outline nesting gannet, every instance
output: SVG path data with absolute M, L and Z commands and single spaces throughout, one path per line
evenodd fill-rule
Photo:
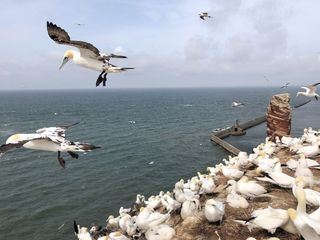
M 263 181 L 272 183 L 273 184 L 277 185 L 283 188 L 292 188 L 293 185 L 295 180 L 294 178 L 282 172 L 280 162 L 278 162 L 275 166 L 274 168 L 278 170 L 272 171 L 267 171 L 266 173 L 266 177 L 256 177 L 259 181 Z
M 247 197 L 254 198 L 254 197 L 258 197 L 264 195 L 267 191 L 264 187 L 260 185 L 255 181 L 249 181 L 247 177 L 245 176 L 244 176 L 237 182 L 234 180 L 230 180 L 229 179 L 228 184 L 232 186 L 235 191 Z
M 77 225 L 76 221 L 73 222 L 74 232 L 75 234 L 79 240 L 92 240 L 91 236 L 89 232 L 88 228 L 84 227 L 80 227 L 80 225 Z
M 210 199 L 206 201 L 205 206 L 205 211 L 204 209 L 206 219 L 210 222 L 215 222 L 220 221 L 221 224 L 225 211 L 225 207 L 224 203 L 221 202 L 214 199 Z
M 161 225 L 153 226 L 145 233 L 145 235 L 147 240 L 171 240 L 175 235 L 175 230 L 169 226 L 165 224 L 159 224 Z
M 199 194 L 212 194 L 214 191 L 216 187 L 215 182 L 214 184 L 214 180 L 211 175 L 207 175 L 203 177 L 204 178 L 200 180 L 201 182 L 201 187 L 199 191 Z
M 231 106 L 234 107 L 240 107 L 245 105 L 243 103 L 234 101 L 235 102 L 232 102 Z
M 292 209 L 288 209 L 288 214 L 290 218 L 293 222 L 300 234 L 307 240 L 319 240 L 320 238 L 320 228 L 319 223 L 318 221 L 311 218 L 306 212 L 306 195 L 303 189 L 304 184 L 303 180 L 297 178 L 296 183 L 297 181 L 297 185 L 295 189 L 295 194 L 298 201 L 297 209 L 296 210 Z
M 100 147 L 95 146 L 87 143 L 75 142 L 70 141 L 65 138 L 65 133 L 67 129 L 75 124 L 67 126 L 53 127 L 44 128 L 36 130 L 36 133 L 26 134 L 15 134 L 11 136 L 7 139 L 6 144 L 0 145 L 0 156 L 12 149 L 24 147 L 24 148 L 38 150 L 57 152 L 58 154 L 58 160 L 60 165 L 65 169 L 65 160 L 61 156 L 61 152 L 68 152 L 71 157 L 76 159 L 80 156 L 76 152 L 88 152 Z
M 319 206 L 320 198 L 320 193 L 312 189 L 308 188 L 304 188 L 306 184 L 303 178 L 299 177 L 297 177 L 294 184 L 293 183 L 292 191 L 293 195 L 297 198 L 297 183 L 299 182 L 301 187 L 302 187 L 305 194 L 306 202 L 309 205 Z
M 237 163 L 236 165 L 222 166 L 222 174 L 226 177 L 230 179 L 238 179 L 242 177 L 244 173 L 243 171 L 239 170 L 239 167 Z
M 320 96 L 316 93 L 317 89 L 317 85 L 319 85 L 320 83 L 316 83 L 311 85 L 310 85 L 307 87 L 302 87 L 300 88 L 307 90 L 304 92 L 297 92 L 297 96 L 302 95 L 306 96 L 307 97 L 315 97 L 315 98 L 317 101 Z
M 106 229 L 111 232 L 114 231 L 116 231 L 119 227 L 119 223 L 120 217 L 119 215 L 116 219 L 113 215 L 112 215 L 108 216 L 108 217 L 106 221 L 107 225 L 106 223 Z
M 238 194 L 236 192 L 231 185 L 228 189 L 229 193 L 227 196 L 226 201 L 231 207 L 236 208 L 247 208 L 249 205 L 248 201 L 245 198 Z
M 116 231 L 118 232 L 113 232 L 109 234 L 109 240 L 129 240 L 129 238 L 128 238 L 120 232 Z
M 280 87 L 281 89 L 286 88 L 289 86 L 290 82 L 288 82 L 286 83 Z
M 299 177 L 303 179 L 306 184 L 311 187 L 313 186 L 314 182 L 314 177 L 312 172 L 308 167 L 307 161 L 304 156 L 298 160 L 298 164 L 296 168 L 295 174 L 294 175 L 295 177 Z
M 295 226 L 298 231 L 299 235 L 304 236 L 302 237 L 306 240 L 320 240 L 320 236 L 317 233 L 305 220 L 297 210 L 290 208 L 287 211 L 288 214 Z
M 191 217 L 198 216 L 199 212 L 199 211 L 201 207 L 200 203 L 198 199 L 195 199 L 191 200 L 187 200 L 184 202 L 183 202 L 180 215 L 182 216 L 180 217 L 184 220 L 189 217 Z
M 47 29 L 49 37 L 57 43 L 62 44 L 73 46 L 78 48 L 80 52 L 73 50 L 67 50 L 64 54 L 63 61 L 59 69 L 61 69 L 69 60 L 73 60 L 74 63 L 83 67 L 101 72 L 96 82 L 96 86 L 99 86 L 102 82 L 104 87 L 106 85 L 107 77 L 106 79 L 108 73 L 116 73 L 125 71 L 134 68 L 122 67 L 118 67 L 109 63 L 110 58 L 126 58 L 126 56 L 117 55 L 112 53 L 108 55 L 100 52 L 96 47 L 89 43 L 82 41 L 78 41 L 72 40 L 68 34 L 65 30 L 50 22 L 47 22 Z
M 140 212 L 136 218 L 135 220 L 137 227 L 141 230 L 145 231 L 147 230 L 152 226 L 158 225 L 165 222 L 170 216 L 170 214 L 162 214 L 158 212 L 154 212 L 147 207 L 145 208 L 141 207 Z
M 302 154 L 306 157 L 311 157 L 319 154 L 320 152 L 319 144 L 318 141 L 315 141 L 311 144 L 313 145 L 304 146 L 300 147 L 297 152 L 298 154 Z
M 205 20 L 205 18 L 211 18 L 211 16 L 207 13 L 209 12 L 203 12 L 199 14 L 199 17 L 203 20 Z
M 164 207 L 165 207 L 168 212 L 169 213 L 170 213 L 180 208 L 181 207 L 181 203 L 176 200 L 173 198 L 167 193 L 165 194 L 161 197 L 161 202 Z
M 286 210 L 280 209 L 275 209 L 271 207 L 270 207 L 263 209 L 259 209 L 252 212 L 251 217 L 251 218 L 245 221 L 245 222 L 237 220 L 235 221 L 237 222 L 248 226 L 249 231 L 251 231 L 254 227 L 258 227 L 264 229 L 273 234 L 276 230 L 276 229 L 281 227 L 287 224 L 289 220 L 289 217 Z
M 288 169 L 294 170 L 296 169 L 298 165 L 298 161 L 293 159 L 291 159 L 285 163 L 284 166 L 290 168 Z M 306 158 L 308 168 L 312 168 L 319 169 L 320 167 L 319 163 L 316 161 L 312 159 Z

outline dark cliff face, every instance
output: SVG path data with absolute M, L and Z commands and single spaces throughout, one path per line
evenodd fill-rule
M 290 95 L 287 93 L 283 94 L 275 95 L 271 98 L 271 100 L 267 110 L 267 136 L 271 138 L 274 142 L 276 135 L 280 138 L 283 136 L 290 135 L 291 129 L 291 107 L 289 103 L 290 101 Z

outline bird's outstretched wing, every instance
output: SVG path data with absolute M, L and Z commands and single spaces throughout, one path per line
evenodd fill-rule
M 0 148 L 0 157 L 4 155 L 7 152 L 11 150 L 16 148 L 20 148 L 25 144 L 30 141 L 37 140 L 46 139 L 50 140 L 49 139 L 45 137 L 40 135 L 41 134 L 30 134 L 22 140 L 20 140 L 13 142 L 1 145 Z
M 59 144 L 67 142 L 67 141 L 65 138 L 65 134 L 66 130 L 75 125 L 79 123 L 79 122 L 69 125 L 66 125 L 57 127 L 53 127 L 43 128 L 36 130 L 36 133 L 40 134 L 43 138 L 47 138 L 54 142 Z
M 22 147 L 26 142 L 29 142 L 27 141 L 22 141 L 24 142 L 14 143 L 4 144 L 0 146 L 0 157 L 1 157 L 8 151 L 13 149 Z
M 313 84 L 312 85 L 312 86 L 316 86 L 320 84 L 320 82 Z
M 204 16 L 200 16 L 201 19 L 204 20 L 205 20 Z
M 108 55 L 106 54 L 99 54 L 101 55 L 97 58 L 100 60 L 103 60 L 108 62 L 111 58 L 126 58 L 128 57 L 121 55 L 117 55 L 112 53 Z
M 301 88 L 306 90 L 306 93 L 309 93 L 310 92 L 310 88 L 306 87 L 301 87 Z
M 98 49 L 90 43 L 82 41 L 78 41 L 72 40 L 71 39 L 68 33 L 63 29 L 55 24 L 51 22 L 47 22 L 47 29 L 49 37 L 57 43 L 60 44 L 71 45 L 69 46 L 77 47 L 80 51 L 80 55 L 92 58 L 96 58 L 100 56 L 100 53 Z

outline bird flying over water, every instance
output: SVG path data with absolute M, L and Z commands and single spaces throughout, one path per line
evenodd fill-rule
M 110 64 L 109 62 L 111 58 L 128 58 L 125 56 L 113 54 L 109 54 L 101 53 L 93 44 L 82 41 L 71 40 L 70 36 L 68 34 L 65 30 L 50 22 L 47 22 L 47 29 L 49 37 L 57 43 L 72 46 L 78 48 L 80 52 L 73 50 L 67 50 L 64 54 L 63 61 L 59 69 L 61 69 L 69 60 L 73 60 L 74 63 L 83 67 L 98 71 L 101 73 L 96 81 L 96 86 L 99 86 L 102 82 L 104 87 L 106 86 L 107 76 L 108 73 L 116 73 L 125 71 L 129 69 L 133 69 L 135 68 L 124 67 L 120 67 Z
M 34 133 L 26 134 L 15 134 L 11 136 L 7 139 L 6 143 L 0 146 L 0 156 L 4 155 L 8 151 L 17 148 L 25 147 L 23 148 L 38 150 L 56 152 L 58 153 L 58 161 L 62 168 L 65 168 L 65 160 L 61 156 L 61 152 L 68 152 L 71 157 L 77 159 L 80 157 L 76 152 L 87 152 L 101 147 L 99 147 L 86 143 L 68 141 L 65 137 L 65 131 L 72 126 L 76 125 L 77 123 L 71 125 L 56 127 L 51 127 L 39 129 Z
M 279 88 L 282 88 L 280 89 L 287 88 L 289 86 L 290 82 L 288 82 Z
M 320 83 L 320 82 L 318 83 L 317 83 L 310 85 L 307 87 L 302 87 L 300 88 L 307 90 L 304 92 L 297 92 L 297 96 L 302 95 L 306 96 L 307 97 L 315 97 L 315 98 L 317 101 L 320 96 L 316 93 L 317 89 L 317 85 L 319 85 Z
M 203 20 L 205 20 L 205 18 L 211 18 L 211 16 L 207 13 L 209 12 L 203 12 L 199 14 L 199 17 Z

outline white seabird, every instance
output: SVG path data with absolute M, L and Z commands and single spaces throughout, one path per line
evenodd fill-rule
M 205 18 L 211 18 L 211 16 L 207 13 L 209 12 L 203 12 L 199 14 L 199 17 L 203 20 L 205 20 Z
M 230 106 L 234 107 L 237 107 L 244 106 L 244 103 L 239 102 L 235 101 L 231 103 L 233 104 Z
M 205 211 L 204 209 L 206 219 L 210 222 L 215 222 L 220 221 L 220 225 L 221 224 L 225 211 L 225 207 L 224 203 L 221 202 L 214 199 L 208 199 L 205 204 Z
M 59 69 L 61 69 L 69 60 L 73 60 L 74 63 L 83 67 L 101 72 L 96 82 L 96 86 L 99 86 L 102 82 L 105 87 L 107 79 L 106 77 L 108 73 L 116 73 L 128 70 L 134 68 L 122 67 L 118 67 L 109 63 L 110 58 L 126 58 L 128 57 L 114 54 L 105 54 L 100 52 L 96 47 L 89 43 L 82 41 L 71 40 L 70 36 L 68 34 L 65 30 L 50 22 L 47 22 L 47 29 L 49 37 L 57 43 L 60 44 L 70 45 L 79 49 L 79 52 L 74 50 L 67 50 L 64 54 L 63 61 Z
M 24 147 L 24 148 L 38 150 L 56 152 L 58 153 L 58 160 L 60 165 L 65 169 L 65 160 L 61 156 L 61 152 L 68 152 L 71 157 L 76 159 L 80 156 L 76 152 L 86 152 L 91 151 L 100 147 L 95 146 L 87 143 L 75 142 L 70 141 L 65 139 L 65 131 L 70 127 L 76 125 L 74 124 L 66 126 L 44 128 L 36 130 L 36 133 L 24 134 L 15 134 L 11 136 L 7 139 L 6 143 L 0 146 L 0 156 L 4 155 L 8 151 L 12 149 Z
M 320 82 L 318 83 L 317 83 L 310 85 L 307 87 L 302 87 L 300 88 L 307 90 L 304 92 L 297 92 L 297 96 L 302 95 L 306 96 L 307 97 L 315 97 L 315 98 L 317 101 L 320 96 L 316 93 L 317 89 L 317 85 L 319 85 L 320 83 Z
M 248 226 L 250 233 L 253 228 L 258 227 L 264 229 L 273 234 L 276 230 L 276 229 L 280 227 L 284 227 L 285 230 L 286 228 L 287 223 L 288 225 L 289 217 L 287 211 L 282 209 L 276 209 L 269 206 L 268 208 L 260 209 L 253 211 L 250 218 L 248 220 L 244 221 L 238 220 L 234 220 L 237 222 Z

